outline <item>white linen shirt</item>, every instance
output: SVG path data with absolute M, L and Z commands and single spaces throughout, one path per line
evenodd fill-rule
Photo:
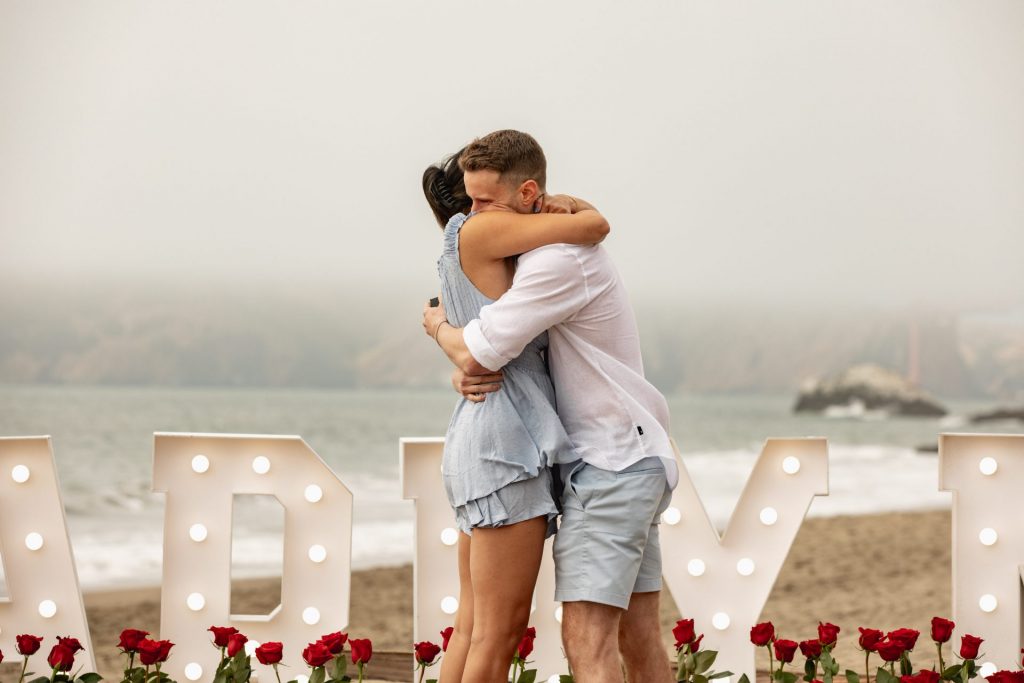
M 465 326 L 462 336 L 470 353 L 482 366 L 496 371 L 518 356 L 529 342 L 546 329 L 549 333 L 549 364 L 556 395 L 557 411 L 575 448 L 577 458 L 604 470 L 619 471 L 648 456 L 662 457 L 670 487 L 676 487 L 678 473 L 669 440 L 669 413 L 665 397 L 645 379 L 635 316 L 620 277 L 609 255 L 600 245 L 586 246 L 555 244 L 521 254 L 511 288 L 499 300 L 481 309 L 480 316 Z

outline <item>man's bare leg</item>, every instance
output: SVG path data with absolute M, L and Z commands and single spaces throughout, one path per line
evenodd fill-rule
M 626 669 L 627 679 L 630 683 L 674 683 L 666 650 L 663 643 L 660 630 L 659 607 L 660 592 L 632 593 L 629 607 L 619 621 L 618 636 L 620 652 Z
M 618 640 L 620 618 L 625 612 L 617 607 L 590 602 L 563 602 L 562 639 L 576 683 L 623 683 Z
M 474 602 L 470 570 L 471 536 L 460 532 L 458 548 L 458 565 L 460 585 L 459 606 L 455 616 L 454 629 L 441 662 L 439 683 L 461 683 L 472 636 Z

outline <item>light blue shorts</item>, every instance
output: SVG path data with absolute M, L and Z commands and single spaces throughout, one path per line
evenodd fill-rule
M 473 528 L 495 528 L 510 525 L 538 517 L 545 517 L 548 523 L 547 538 L 556 532 L 556 520 L 558 512 L 554 496 L 551 471 L 546 467 L 542 467 L 536 477 L 511 483 L 483 497 L 469 501 L 465 504 L 455 508 L 456 524 L 459 530 L 471 536 Z
M 627 609 L 632 593 L 660 591 L 662 566 L 658 529 L 660 518 L 672 499 L 662 459 L 650 456 L 619 472 L 604 470 L 580 461 L 559 466 L 563 487 L 561 496 L 562 518 L 554 544 L 556 575 L 555 600 L 562 602 L 585 601 Z

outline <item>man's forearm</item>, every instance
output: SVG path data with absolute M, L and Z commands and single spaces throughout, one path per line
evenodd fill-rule
M 457 328 L 447 323 L 442 323 L 437 334 L 437 341 L 452 363 L 468 375 L 477 375 L 492 372 L 483 366 L 473 357 L 465 343 L 462 328 Z

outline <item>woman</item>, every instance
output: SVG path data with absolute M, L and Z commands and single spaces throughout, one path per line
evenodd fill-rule
M 490 393 L 460 398 L 448 429 L 442 470 L 446 492 L 454 509 L 459 530 L 460 600 L 452 636 L 442 663 L 440 683 L 505 683 L 516 646 L 528 624 L 531 601 L 546 538 L 554 532 L 557 512 L 548 465 L 557 453 L 573 450 L 554 408 L 554 392 L 546 365 L 547 332 L 531 342 L 519 356 L 490 378 Z M 609 230 L 606 220 L 593 210 L 569 213 L 567 206 L 592 208 L 580 201 L 562 196 L 542 198 L 534 215 L 503 211 L 468 212 L 471 205 L 458 163 L 459 153 L 424 171 L 423 192 L 444 232 L 442 255 L 438 262 L 443 304 L 450 323 L 461 328 L 511 286 L 517 255 L 542 246 L 558 243 L 589 244 L 601 241 Z

